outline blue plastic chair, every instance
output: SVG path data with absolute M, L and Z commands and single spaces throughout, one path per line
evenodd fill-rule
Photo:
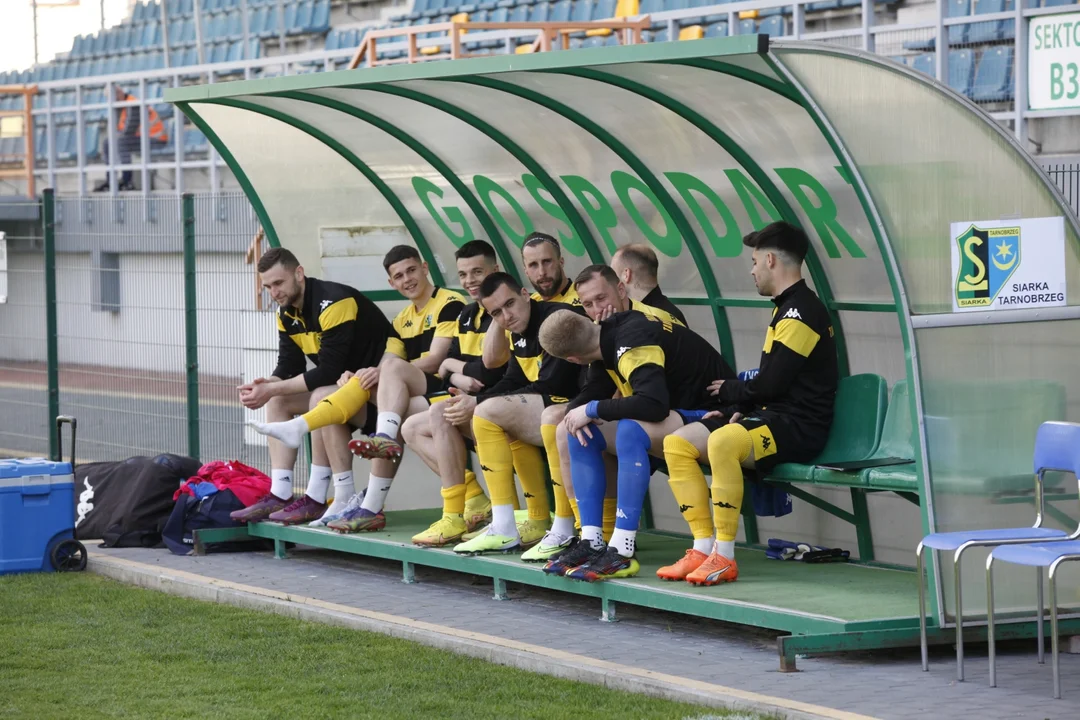
M 1080 560 L 1080 526 L 1070 535 L 1039 542 L 1014 542 L 995 549 L 987 560 L 987 596 L 989 663 L 989 682 L 991 687 L 996 687 L 996 659 L 993 582 L 993 565 L 994 561 L 1036 567 L 1038 578 L 1037 593 L 1038 661 L 1044 663 L 1044 646 L 1043 623 L 1044 608 L 1042 570 L 1048 568 L 1050 603 L 1051 638 L 1054 698 L 1061 699 L 1059 656 L 1059 644 L 1056 581 L 1056 572 L 1062 563 Z M 1036 464 L 1048 469 L 1074 473 L 1080 481 L 1080 424 L 1057 422 L 1050 422 L 1040 427 L 1035 450 Z
M 923 552 L 925 548 L 940 551 L 954 551 L 954 574 L 957 680 L 964 681 L 963 628 L 961 566 L 961 556 L 970 547 L 993 547 L 1058 538 L 1067 539 L 1067 534 L 1060 530 L 1042 527 L 1045 505 L 1043 490 L 1043 478 L 1047 471 L 1072 472 L 1080 467 L 1080 425 L 1055 421 L 1043 423 L 1037 432 L 1034 452 L 1035 496 L 1037 511 L 1035 522 L 1032 527 L 972 530 L 930 534 L 923 538 L 916 551 L 916 567 L 919 584 L 919 604 L 920 640 L 923 671 L 929 670 L 926 628 L 926 605 Z M 1043 606 L 1041 569 L 1037 589 L 1039 608 Z M 1041 649 L 1042 626 L 1040 613 L 1039 632 Z

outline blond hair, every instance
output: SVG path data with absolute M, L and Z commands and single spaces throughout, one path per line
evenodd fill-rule
M 599 327 L 583 316 L 569 310 L 559 310 L 544 320 L 540 327 L 538 335 L 541 346 L 549 354 L 562 359 L 585 356 L 597 348 L 599 337 Z

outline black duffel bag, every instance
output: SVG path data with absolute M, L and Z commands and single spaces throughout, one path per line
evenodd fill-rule
M 135 457 L 119 462 L 103 462 L 80 465 L 75 468 L 76 535 L 77 539 L 102 539 L 101 547 L 154 547 L 160 545 L 162 531 L 175 504 L 173 497 L 182 482 L 197 472 L 200 464 L 196 460 L 173 455 L 160 455 L 155 458 Z

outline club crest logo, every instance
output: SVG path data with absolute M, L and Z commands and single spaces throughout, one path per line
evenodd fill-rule
M 978 307 L 991 305 L 1020 264 L 1021 248 L 1021 227 L 1007 227 L 984 229 L 972 225 L 955 239 L 960 251 L 960 264 L 955 283 L 955 298 L 959 307 Z

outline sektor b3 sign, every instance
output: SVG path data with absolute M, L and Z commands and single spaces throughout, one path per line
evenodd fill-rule
M 1029 26 L 1028 77 L 1028 108 L 1034 110 L 1071 108 L 1080 107 L 1080 13 L 1074 13 L 1031 18 Z

